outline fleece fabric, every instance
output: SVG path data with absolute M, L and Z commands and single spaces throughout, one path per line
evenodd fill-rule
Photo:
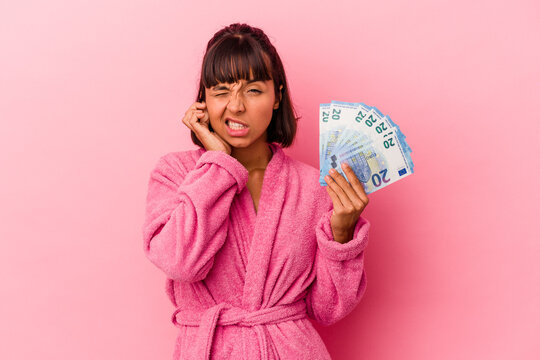
M 221 151 L 208 151 L 202 148 L 168 153 L 160 157 L 150 175 L 143 228 L 143 244 L 145 256 L 166 275 L 165 291 L 175 308 L 171 320 L 179 329 L 172 359 L 247 359 L 251 360 L 290 359 L 331 359 L 328 350 L 309 319 L 315 320 L 323 326 L 331 325 L 348 315 L 357 306 L 366 290 L 366 276 L 364 266 L 364 251 L 368 243 L 369 222 L 362 215 L 355 226 L 353 239 L 343 244 L 334 240 L 330 223 L 333 207 L 332 199 L 318 181 L 320 170 L 287 156 L 279 144 L 269 143 L 273 155 L 265 171 L 257 212 L 247 185 L 249 171 L 235 158 Z

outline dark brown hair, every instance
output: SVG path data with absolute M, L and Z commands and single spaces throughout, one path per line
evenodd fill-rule
M 265 33 L 259 28 L 252 27 L 246 24 L 234 23 L 220 30 L 209 40 L 202 63 L 202 67 L 197 98 L 198 102 L 205 101 L 205 88 L 210 88 L 221 82 L 232 83 L 241 80 L 250 80 L 250 71 L 255 80 L 273 80 L 276 99 L 280 96 L 280 86 L 283 85 L 282 96 L 279 107 L 273 110 L 272 118 L 267 130 L 267 143 L 275 142 L 279 143 L 284 147 L 288 147 L 293 143 L 296 133 L 298 118 L 295 113 L 290 96 L 283 65 L 277 52 Z M 205 148 L 192 130 L 191 137 L 193 142 L 200 147 Z M 209 122 L 209 130 L 213 130 Z

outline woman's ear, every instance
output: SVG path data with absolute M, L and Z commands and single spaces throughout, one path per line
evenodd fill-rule
M 276 100 L 275 104 L 274 105 L 274 109 L 277 109 L 279 106 L 280 101 L 281 103 L 282 97 L 282 93 L 283 85 L 280 85 L 279 92 L 279 100 Z

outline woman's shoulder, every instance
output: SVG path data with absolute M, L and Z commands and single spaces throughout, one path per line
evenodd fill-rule
M 157 170 L 171 171 L 177 174 L 184 174 L 188 172 L 195 167 L 197 161 L 200 157 L 205 151 L 205 150 L 201 148 L 193 149 L 167 152 L 158 159 L 156 166 Z

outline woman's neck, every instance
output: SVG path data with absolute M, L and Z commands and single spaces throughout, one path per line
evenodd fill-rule
M 265 142 L 262 142 L 258 144 L 254 144 L 247 148 L 232 148 L 231 156 L 235 158 L 249 171 L 257 169 L 265 169 L 270 161 L 273 155 L 272 151 L 269 144 Z

